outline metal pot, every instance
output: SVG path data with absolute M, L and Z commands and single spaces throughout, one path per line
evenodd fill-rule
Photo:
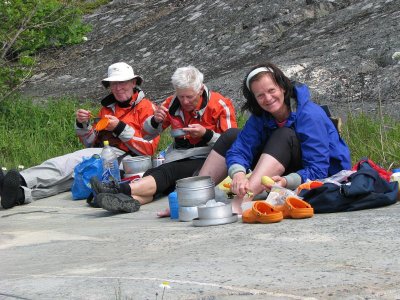
M 237 220 L 238 222 L 238 215 L 236 214 L 232 214 L 231 216 L 226 218 L 208 219 L 203 219 L 197 218 L 193 219 L 193 226 L 197 227 L 201 227 L 210 226 L 227 224 L 236 222 Z
M 182 129 L 173 129 L 170 131 L 170 135 L 175 138 L 176 137 L 181 137 L 186 135 L 187 133 Z
M 201 187 L 189 188 L 181 187 L 177 187 L 176 189 L 178 196 L 178 201 L 180 206 L 187 206 L 185 207 L 193 206 L 197 206 L 203 204 L 205 204 L 208 200 L 215 199 L 215 188 L 214 184 L 209 184 L 209 185 Z
M 203 219 L 215 219 L 228 218 L 232 216 L 232 206 L 230 203 L 228 204 L 217 206 L 209 206 L 209 207 L 202 205 L 203 206 L 198 206 L 198 217 L 200 220 Z
M 187 221 L 191 221 L 196 218 L 198 217 L 198 213 L 197 208 L 196 206 L 192 207 L 179 207 L 179 220 L 187 222 Z
M 152 160 L 150 156 L 137 156 L 135 157 L 125 157 L 122 162 L 125 173 L 130 174 L 142 173 L 146 171 L 151 168 L 152 168 Z
M 176 187 L 179 188 L 194 188 L 203 187 L 211 185 L 214 185 L 214 183 L 210 176 L 196 176 L 192 177 L 189 177 L 181 179 L 176 181 Z

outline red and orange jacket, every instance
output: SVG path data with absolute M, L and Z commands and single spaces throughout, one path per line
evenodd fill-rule
M 146 119 L 154 115 L 155 106 L 150 100 L 144 97 L 143 91 L 136 87 L 133 96 L 129 102 L 121 103 L 117 102 L 112 94 L 106 97 L 101 101 L 102 107 L 98 116 L 101 118 L 107 115 L 112 115 L 118 118 L 119 122 L 116 128 L 112 131 L 101 131 L 97 133 L 93 129 L 92 125 L 85 123 L 76 123 L 76 132 L 82 143 L 87 147 L 102 147 L 104 140 L 108 140 L 110 145 L 120 149 L 132 155 L 153 155 L 157 149 L 159 137 L 149 140 L 144 139 L 142 133 L 143 124 Z
M 235 111 L 231 100 L 214 91 L 209 91 L 205 86 L 199 109 L 190 113 L 190 117 L 187 118 L 181 108 L 178 98 L 174 95 L 167 98 L 162 105 L 168 108 L 169 112 L 163 123 L 157 124 L 152 116 L 147 119 L 144 125 L 144 130 L 147 134 L 144 138 L 151 139 L 157 136 L 170 125 L 171 130 L 186 127 L 190 124 L 199 124 L 207 129 L 206 134 L 201 138 L 194 139 L 188 136 L 174 139 L 174 142 L 167 151 L 166 161 L 171 161 L 194 156 L 199 157 L 208 155 L 213 145 L 219 137 L 221 133 L 230 128 L 236 128 L 237 126 Z

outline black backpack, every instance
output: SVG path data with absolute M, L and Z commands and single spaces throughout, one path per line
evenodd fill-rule
M 381 178 L 376 170 L 369 165 L 367 161 L 360 163 L 358 171 L 349 176 L 348 181 L 340 185 L 332 183 L 324 183 L 321 187 L 309 190 L 302 190 L 299 195 L 313 207 L 315 213 L 326 213 L 351 211 L 374 208 L 390 205 L 396 203 L 399 190 L 398 182 L 388 182 Z

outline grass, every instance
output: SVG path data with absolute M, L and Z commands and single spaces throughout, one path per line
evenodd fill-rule
M 32 101 L 24 99 L 14 99 L 1 101 L 0 112 L 0 165 L 8 168 L 14 168 L 21 164 L 27 167 L 35 165 L 49 158 L 65 154 L 83 148 L 75 134 L 74 127 L 75 111 L 80 107 L 93 108 L 93 104 L 87 103 L 81 105 L 76 101 L 69 99 L 62 99 L 34 104 Z
M 37 165 L 47 159 L 75 151 L 82 148 L 81 144 L 75 134 L 74 128 L 75 112 L 79 107 L 90 109 L 95 112 L 100 106 L 96 103 L 89 102 L 81 103 L 75 100 L 66 98 L 38 103 L 25 99 L 14 98 L 2 101 L 0 108 L 0 165 L 10 169 L 22 164 L 26 167 Z M 386 168 L 400 167 L 400 123 L 388 117 L 360 114 L 356 115 L 350 113 L 344 125 L 342 136 L 351 149 L 353 163 L 366 156 Z M 158 151 L 165 149 L 172 141 L 167 131 L 161 135 Z M 246 118 L 245 114 L 238 114 L 238 123 L 240 128 L 245 122 Z
M 400 166 L 400 123 L 388 117 L 369 115 L 362 113 L 357 115 L 349 115 L 344 125 L 342 136 L 351 149 L 352 162 L 354 163 L 364 156 L 366 156 L 387 169 L 391 169 Z

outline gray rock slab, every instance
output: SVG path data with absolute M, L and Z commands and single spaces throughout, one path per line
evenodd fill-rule
M 312 219 L 296 220 L 287 219 L 275 224 L 244 224 L 240 221 L 231 224 L 206 227 L 194 227 L 191 222 L 172 221 L 168 218 L 160 219 L 156 217 L 156 212 L 168 206 L 165 198 L 141 207 L 138 212 L 129 214 L 110 214 L 104 210 L 88 207 L 85 201 L 73 201 L 69 192 L 8 210 L 0 210 L 0 299 L 162 299 L 163 289 L 160 285 L 166 280 L 171 288 L 164 290 L 163 299 L 400 299 L 400 265 L 399 260 L 400 204 L 378 209 L 341 213 L 315 215 Z
M 125 61 L 133 65 L 134 71 L 144 77 L 143 88 L 149 98 L 157 102 L 163 101 L 173 90 L 169 80 L 175 69 L 190 64 L 194 65 L 204 72 L 206 86 L 231 98 L 238 109 L 243 100 L 239 87 L 250 67 L 269 60 L 277 64 L 291 79 L 307 83 L 311 90 L 313 100 L 321 104 L 330 104 L 332 113 L 343 117 L 360 111 L 375 114 L 381 109 L 385 114 L 400 116 L 400 65 L 394 54 L 400 51 L 400 6 L 398 0 L 310 0 L 302 1 L 284 0 L 272 1 L 250 0 L 245 1 L 233 0 L 228 1 L 138 0 L 120 0 L 101 7 L 84 19 L 93 29 L 87 36 L 88 40 L 83 44 L 42 51 L 38 55 L 34 74 L 47 74 L 45 78 L 32 77 L 21 89 L 22 94 L 39 99 L 68 96 L 83 99 L 99 100 L 107 94 L 99 81 L 106 76 L 107 66 L 118 61 Z M 63 76 L 69 76 L 75 80 L 61 80 Z M 80 78 L 88 78 L 83 83 Z

